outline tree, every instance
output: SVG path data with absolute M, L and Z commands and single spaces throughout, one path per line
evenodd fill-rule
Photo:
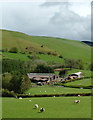
M 71 69 L 72 68 L 83 69 L 84 67 L 83 68 L 83 63 L 81 59 L 76 60 L 71 58 L 68 59 L 67 57 L 65 60 L 65 66 Z
M 10 87 L 10 81 L 12 77 L 10 73 L 4 73 L 2 76 L 2 88 L 7 89 L 11 88 Z
M 89 66 L 90 70 L 93 71 L 93 62 L 91 62 Z
M 19 73 L 20 74 L 17 74 L 13 75 L 13 76 L 10 82 L 10 89 L 8 90 L 11 90 L 15 92 L 16 93 L 23 93 L 28 89 L 31 87 L 31 82 L 28 76 L 27 75 L 23 75 Z
M 18 48 L 16 47 L 12 47 L 10 50 L 11 53 L 18 53 Z
M 22 79 L 21 88 L 21 93 L 23 93 L 31 87 L 31 81 L 27 75 L 24 75 Z
M 37 66 L 34 72 L 41 73 L 54 73 L 54 72 L 53 68 L 45 65 L 37 65 Z
M 67 70 L 63 70 L 59 72 L 59 75 L 63 77 L 67 74 Z
M 20 75 L 14 75 L 11 80 L 10 83 L 10 90 L 12 90 L 16 93 L 21 93 L 21 88 L 22 76 Z
M 76 60 L 72 59 L 68 58 L 70 59 L 66 58 L 65 61 L 65 66 L 71 69 L 71 67 L 72 69 L 74 65 L 75 67 L 75 61 Z

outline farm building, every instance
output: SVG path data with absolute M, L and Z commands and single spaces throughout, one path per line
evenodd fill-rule
M 27 74 L 29 78 L 30 80 L 31 78 L 31 81 L 36 83 L 37 82 L 45 82 L 55 80 L 59 78 L 59 76 L 51 73 L 50 74 L 48 73 L 29 73 Z
M 58 68 L 53 70 L 56 72 L 56 71 L 59 72 L 63 70 L 65 69 L 63 68 Z
M 75 73 L 71 74 L 70 73 L 69 78 L 73 78 L 71 79 L 76 78 L 80 78 L 84 77 L 82 72 L 79 72 Z

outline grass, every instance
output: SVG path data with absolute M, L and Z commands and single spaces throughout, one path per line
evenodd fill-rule
M 15 59 L 19 59 L 23 61 L 25 61 L 30 60 L 28 56 L 27 58 L 28 54 L 15 53 L 3 52 L 3 58 L 10 58 Z
M 28 55 L 32 55 L 30 54 L 29 54 L 25 53 L 27 54 L 17 53 L 3 52 L 3 58 L 10 58 L 15 59 L 19 59 L 23 61 L 25 61 L 30 60 L 28 56 Z M 40 59 L 41 60 L 42 60 L 48 63 L 49 64 L 53 63 L 54 62 L 58 63 L 62 63 L 63 59 L 62 59 L 57 56 L 49 55 L 46 54 L 42 55 L 44 54 L 39 55 L 41 54 L 36 54 L 36 57 L 37 55 Z
M 30 47 L 32 51 L 38 51 L 36 52 L 42 51 L 46 53 L 46 52 L 51 51 L 55 52 L 55 50 L 57 54 L 61 55 L 65 58 L 71 58 L 78 59 L 82 59 L 85 64 L 87 64 L 91 62 L 91 47 L 79 41 L 69 40 L 61 38 L 49 37 L 32 36 L 27 35 L 23 33 L 6 30 L 3 30 L 2 33 L 2 46 L 3 48 L 7 48 L 10 49 L 12 47 L 17 47 L 20 51 L 24 51 L 26 47 Z M 43 45 L 43 47 L 40 46 Z
M 83 80 L 72 81 L 74 82 L 64 83 L 67 85 L 74 85 L 81 86 L 79 85 L 87 86 L 91 86 L 91 79 L 81 79 Z
M 62 63 L 64 60 L 63 59 L 58 57 L 58 56 L 49 55 L 43 54 L 39 55 L 41 54 L 37 54 L 37 57 L 38 55 L 40 59 L 45 61 L 49 64 L 56 63 Z
M 33 94 L 60 94 L 73 93 L 89 93 L 92 91 L 89 89 L 85 89 L 71 88 L 62 87 L 54 86 L 49 86 L 45 85 L 47 86 L 42 86 L 34 87 L 30 89 L 27 91 L 26 90 L 26 94 L 30 94 L 28 93 Z M 46 92 L 45 93 L 45 91 L 46 91 Z
M 25 98 L 21 99 L 11 98 L 3 98 L 2 101 L 2 114 L 3 118 L 91 118 L 91 97 L 54 97 L 56 98 L 52 97 L 46 97 L 48 98 L 41 97 L 43 98 Z M 39 112 L 41 111 L 39 111 L 41 107 L 43 107 L 45 108 L 45 112 L 41 113 Z M 78 104 L 74 104 L 74 100 L 75 100 L 78 99 L 80 100 L 80 103 Z M 36 104 L 37 104 L 39 105 L 39 109 L 35 109 L 34 106 Z M 31 102 L 29 101 L 30 99 L 31 101 Z

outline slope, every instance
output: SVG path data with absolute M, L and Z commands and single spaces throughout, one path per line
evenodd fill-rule
M 7 48 L 9 49 L 13 47 L 17 47 L 20 51 L 26 51 L 27 46 L 30 50 L 31 51 L 35 51 L 37 53 L 41 51 L 42 52 L 46 53 L 50 51 L 55 52 L 60 55 L 61 55 L 65 58 L 70 58 L 81 59 L 86 63 L 90 62 L 91 60 L 91 47 L 83 43 L 83 42 L 71 40 L 60 38 L 51 37 L 37 36 L 33 36 L 27 35 L 23 33 L 19 32 L 6 30 L 2 30 L 2 46 L 3 48 Z M 42 46 L 44 47 L 41 47 Z

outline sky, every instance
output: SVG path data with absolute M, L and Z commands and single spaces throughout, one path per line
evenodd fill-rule
M 51 0 L 53 1 L 47 0 L 40 0 L 36 1 L 28 0 L 23 0 L 15 1 L 7 0 L 3 0 L 0 5 L 0 9 L 2 6 L 2 14 L 0 17 L 0 18 L 2 21 L 0 27 L 0 29 L 4 29 L 22 32 L 33 36 L 47 36 L 65 38 L 75 40 L 91 40 L 91 0 L 81 1 L 65 0 L 66 1 L 59 0 L 58 2 Z

